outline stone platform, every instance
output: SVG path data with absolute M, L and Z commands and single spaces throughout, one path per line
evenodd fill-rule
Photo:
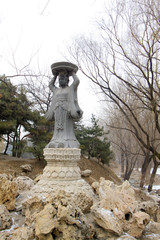
M 77 148 L 45 148 L 44 151 L 44 155 L 45 159 L 47 162 L 47 166 L 44 168 L 42 177 L 38 183 L 31 189 L 32 195 L 55 195 L 59 190 L 63 190 L 71 194 L 76 194 L 83 191 L 85 193 L 93 196 L 93 192 L 91 187 L 86 181 L 81 178 L 80 170 L 78 166 L 78 161 L 80 160 L 81 150 Z

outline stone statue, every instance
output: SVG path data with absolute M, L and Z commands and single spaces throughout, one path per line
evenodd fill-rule
M 52 100 L 51 105 L 45 116 L 49 120 L 55 120 L 54 133 L 52 138 L 46 148 L 79 148 L 79 143 L 75 137 L 74 128 L 74 122 L 79 120 L 82 116 L 83 113 L 78 104 L 77 95 L 77 88 L 79 84 L 79 80 L 76 74 L 78 67 L 72 63 L 64 62 L 59 62 L 51 65 L 52 72 L 54 76 L 49 85 L 50 88 L 53 93 L 53 97 Z M 58 75 L 59 81 L 59 87 L 55 87 L 55 83 Z M 73 83 L 69 86 L 69 78 L 71 75 L 73 79 Z
M 54 128 L 54 133 L 52 139 L 44 149 L 43 151 L 45 160 L 46 160 L 47 164 L 44 169 L 42 176 L 40 180 L 32 189 L 31 195 L 40 197 L 55 196 L 58 192 L 62 190 L 66 192 L 71 194 L 72 197 L 77 199 L 77 197 L 83 190 L 83 194 L 89 195 L 93 196 L 94 194 L 92 189 L 90 185 L 83 179 L 81 177 L 80 169 L 77 163 L 80 159 L 81 154 L 81 150 L 79 147 L 79 143 L 76 138 L 74 132 L 74 122 L 79 120 L 82 116 L 83 113 L 78 104 L 77 95 L 77 89 L 79 84 L 79 80 L 76 74 L 78 67 L 72 63 L 64 62 L 59 62 L 51 65 L 52 72 L 54 76 L 49 85 L 49 86 L 53 93 L 52 101 L 49 109 L 46 114 L 47 119 L 55 121 Z M 71 77 L 73 78 L 73 82 L 69 85 L 69 79 Z M 58 76 L 59 82 L 59 87 L 57 87 L 56 81 Z

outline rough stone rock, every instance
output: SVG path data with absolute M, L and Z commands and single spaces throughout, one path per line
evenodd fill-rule
M 66 197 L 67 194 L 70 198 L 70 194 L 66 193 L 66 195 L 62 195 L 62 192 L 53 197 L 49 196 L 51 197 L 46 198 L 44 208 L 40 212 L 36 214 L 35 223 L 35 231 L 36 237 L 40 240 L 46 239 L 50 240 L 53 235 L 56 239 L 61 239 L 66 240 L 71 239 L 75 240 L 82 239 L 92 239 L 93 236 L 95 232 L 93 229 L 92 225 L 89 225 L 85 216 L 80 209 L 80 208 L 75 205 L 74 201 L 70 200 L 72 199 Z
M 41 180 L 41 179 L 43 175 L 41 173 L 40 175 L 36 176 L 34 180 L 35 184 L 36 183 Z
M 37 197 L 32 197 L 34 198 L 29 199 L 22 203 L 22 215 L 25 215 L 25 224 L 29 226 L 32 226 L 30 225 L 34 224 L 35 219 L 37 214 L 38 213 L 43 210 L 44 206 L 45 205 L 43 201 Z
M 69 239 L 76 240 L 85 240 L 94 239 L 93 237 L 94 233 L 94 230 L 91 228 L 90 230 L 89 226 L 85 228 L 82 225 L 82 228 L 78 228 L 77 226 L 73 225 L 68 225 L 64 223 L 63 222 L 60 226 L 59 224 L 58 232 L 53 232 L 54 236 L 56 236 L 55 240 L 56 239 L 61 240 L 71 240 Z
M 85 169 L 87 170 L 81 171 L 81 176 L 84 177 L 89 177 L 92 173 L 93 172 L 89 169 Z
M 127 235 L 122 236 L 117 239 L 118 240 L 137 240 L 137 239 L 127 234 Z
M 123 212 L 125 214 L 132 212 L 133 212 L 137 209 L 138 203 L 135 198 L 134 191 L 132 187 L 130 185 L 128 181 L 126 181 L 121 185 L 119 186 L 110 181 L 104 180 L 106 179 L 101 178 L 100 180 L 99 195 L 101 202 L 101 204 L 104 208 L 109 210 L 112 211 L 115 209 L 116 209 Z
M 34 222 L 37 236 L 41 239 L 42 239 L 47 236 L 48 240 L 50 237 L 51 233 L 47 232 L 47 230 L 43 230 L 50 227 L 54 231 L 58 231 L 55 224 L 58 222 L 58 227 L 60 223 L 65 222 L 64 225 L 64 229 L 66 224 L 72 225 L 76 225 L 75 230 L 76 232 L 78 227 L 77 226 L 79 223 L 79 218 L 80 212 L 83 217 L 83 214 L 80 209 L 85 212 L 89 211 L 92 204 L 93 204 L 93 199 L 88 196 L 87 198 L 83 192 L 81 192 L 77 195 L 75 195 L 73 199 L 71 194 L 67 193 L 64 191 L 60 191 L 56 196 L 40 197 L 34 197 L 25 201 L 22 205 L 22 214 L 25 215 L 25 225 L 34 227 Z M 57 212 L 56 215 L 58 217 L 54 217 L 53 225 L 52 225 L 52 220 L 51 222 L 49 221 L 50 217 L 53 221 L 53 211 L 52 213 L 50 212 L 48 207 L 46 206 L 49 206 L 54 209 L 55 208 Z M 79 215 L 77 216 L 75 212 L 80 211 Z M 51 224 L 47 224 L 45 225 L 46 222 L 51 223 Z M 76 215 L 78 219 L 74 219 Z M 82 218 L 82 222 L 84 222 L 83 220 Z M 43 232 L 46 231 L 46 233 Z M 66 230 L 67 232 L 67 227 Z
M 11 180 L 13 179 L 12 175 L 3 173 L 4 174 L 0 174 L 0 180 L 4 179 Z
M 134 213 L 132 217 L 128 222 L 129 223 L 125 225 L 125 229 L 124 230 L 128 232 L 128 234 L 136 238 L 140 238 L 142 235 L 143 231 L 144 231 L 146 226 L 149 222 L 150 220 L 150 216 L 147 214 L 143 212 L 137 212 L 135 213 Z
M 102 239 L 113 240 L 117 240 L 117 236 L 116 236 L 113 234 L 108 232 L 104 229 L 102 227 L 98 227 L 100 226 L 94 224 L 95 236 L 94 234 L 95 239 Z
M 30 190 L 34 185 L 35 184 L 33 180 L 30 178 L 26 176 L 19 176 L 15 178 L 14 177 L 13 182 L 15 182 L 18 186 L 18 193 L 20 194 L 21 192 Z
M 98 192 L 99 188 L 99 182 L 95 181 L 97 182 L 93 182 L 92 185 L 91 185 L 96 194 L 100 193 Z
M 0 240 L 12 240 L 12 231 L 0 231 Z
M 93 204 L 93 198 L 89 195 L 88 195 L 84 192 L 82 191 L 75 195 L 74 200 L 75 205 L 79 207 L 83 213 L 89 213 L 91 208 Z
M 141 236 L 146 226 L 150 219 L 150 217 L 147 213 L 143 212 L 138 212 L 138 201 L 136 201 L 134 189 L 130 185 L 128 181 L 126 181 L 121 185 L 115 185 L 113 182 L 105 180 L 104 178 L 100 178 L 99 188 L 97 190 L 100 200 L 98 203 L 94 204 L 91 210 L 93 212 L 96 223 L 108 231 L 113 232 L 120 236 L 123 231 L 134 237 Z M 146 209 L 149 209 L 149 205 L 146 204 Z M 152 212 L 155 213 L 155 211 Z
M 112 211 L 106 209 L 101 207 L 100 204 L 94 204 L 91 210 L 94 216 L 94 218 L 97 224 L 109 232 L 113 233 L 119 236 L 122 234 L 123 230 L 122 226 L 121 225 L 118 220 L 119 219 L 115 217 Z
M 160 240 L 160 234 L 157 234 L 144 232 L 141 238 L 139 239 L 142 240 Z
M 160 234 L 160 223 L 156 222 L 152 220 L 151 220 L 147 226 L 147 232 L 153 233 L 156 234 Z
M 47 199 L 48 202 L 59 202 L 59 201 L 63 203 L 64 205 L 71 204 L 71 203 L 79 208 L 80 208 L 83 213 L 87 213 L 89 212 L 91 207 L 93 204 L 93 196 L 90 196 L 92 195 L 85 193 L 87 192 L 79 191 L 79 192 L 74 194 L 68 193 L 63 190 L 60 190 L 57 194 L 52 197 Z
M 134 188 L 135 196 L 137 201 L 143 202 L 145 201 L 149 201 L 157 203 L 158 206 L 159 198 L 156 194 L 152 194 L 150 193 L 146 190 L 142 190 L 138 188 Z
M 57 218 L 59 223 L 59 225 L 57 229 L 59 234 L 62 233 L 63 233 L 62 238 L 59 239 L 62 239 L 66 240 L 71 239 L 92 239 L 94 234 L 94 230 L 92 226 L 93 225 L 89 225 L 86 218 L 83 214 L 80 209 L 75 206 L 70 204 L 71 205 L 63 206 L 59 205 L 57 214 Z
M 33 229 L 29 227 L 20 227 L 13 231 L 11 239 L 14 240 L 34 240 L 35 238 Z
M 10 215 L 12 219 L 12 229 L 19 227 L 22 227 L 24 225 L 25 221 L 25 217 L 23 216 L 22 216 L 21 212 L 13 211 L 12 212 L 11 210 Z
M 27 173 L 32 171 L 32 167 L 31 164 L 23 164 L 25 165 L 21 165 L 20 167 L 22 171 L 23 172 Z
M 145 212 L 150 215 L 151 219 L 155 220 L 154 221 L 156 220 L 156 216 L 158 208 L 158 206 L 155 202 L 151 201 L 153 202 L 149 201 L 145 201 L 147 202 L 143 202 L 139 203 L 138 209 L 143 212 Z
M 41 211 L 36 215 L 35 224 L 35 234 L 40 240 L 44 238 L 45 234 L 49 239 L 49 234 L 51 238 L 51 233 L 53 230 L 53 229 L 58 227 L 58 223 L 56 218 L 54 218 L 55 214 L 56 214 L 56 210 L 51 204 L 47 204 L 42 211 Z
M 159 224 L 160 222 L 160 207 L 159 207 L 156 214 L 156 219 Z
M 31 196 L 29 191 L 24 191 L 20 193 L 17 197 L 15 203 L 15 210 L 17 211 L 21 211 L 22 209 L 22 204 L 29 199 L 30 199 L 33 197 Z
M 7 229 L 5 228 L 10 228 L 10 227 L 12 223 L 11 217 L 7 209 L 4 205 L 0 205 L 0 230 Z
M 7 208 L 9 210 L 14 210 L 15 208 L 15 201 L 17 194 L 17 192 L 18 188 L 17 183 L 11 181 L 4 178 L 0 180 L 0 204 L 4 204 Z

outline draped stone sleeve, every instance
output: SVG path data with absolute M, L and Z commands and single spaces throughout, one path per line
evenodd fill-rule
M 77 93 L 77 88 L 79 83 L 78 82 L 76 83 L 74 82 L 70 87 L 69 102 L 69 106 L 70 110 L 69 111 L 72 118 L 76 121 L 77 121 L 82 117 L 83 113 L 83 112 L 79 106 L 78 102 Z
M 57 88 L 55 87 L 53 87 L 53 95 L 52 99 L 51 104 L 48 110 L 45 114 L 46 115 L 44 115 L 46 119 L 52 121 L 50 120 L 54 120 L 54 116 L 56 101 L 56 96 Z

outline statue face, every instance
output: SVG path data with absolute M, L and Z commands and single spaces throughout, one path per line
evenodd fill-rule
M 59 86 L 63 88 L 67 86 L 68 86 L 69 78 L 69 77 L 68 73 L 60 73 L 59 76 Z

